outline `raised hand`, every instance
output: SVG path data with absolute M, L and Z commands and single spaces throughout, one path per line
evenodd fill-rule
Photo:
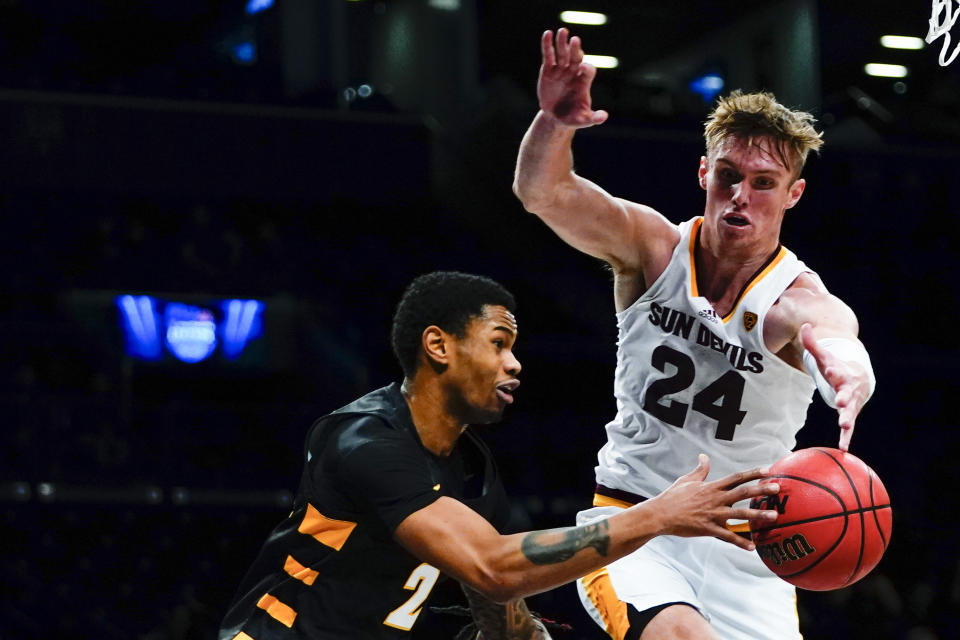
M 589 127 L 604 122 L 608 116 L 606 111 L 592 109 L 591 103 L 590 88 L 596 73 L 596 67 L 583 62 L 583 52 L 580 39 L 576 36 L 570 37 L 567 28 L 561 28 L 557 32 L 555 45 L 552 30 L 545 31 L 541 39 L 542 63 L 538 79 L 537 92 L 540 109 L 565 125 L 577 128 Z
M 844 451 L 848 450 L 857 417 L 871 394 L 871 387 L 869 377 L 866 371 L 855 363 L 840 359 L 819 345 L 814 336 L 812 326 L 807 322 L 800 328 L 800 335 L 804 347 L 815 359 L 820 372 L 836 394 L 833 403 L 839 414 L 838 424 L 841 430 L 838 448 Z
M 710 536 L 729 542 L 747 550 L 755 549 L 753 543 L 730 530 L 725 525 L 728 519 L 773 522 L 778 512 L 742 507 L 733 508 L 734 503 L 757 496 L 777 494 L 780 486 L 769 481 L 748 485 L 743 484 L 765 477 L 767 469 L 756 469 L 735 473 L 716 481 L 705 482 L 709 469 L 709 458 L 701 453 L 698 460 L 698 466 L 691 472 L 679 478 L 659 495 L 643 504 L 655 504 L 659 510 L 664 526 L 661 533 L 685 537 Z

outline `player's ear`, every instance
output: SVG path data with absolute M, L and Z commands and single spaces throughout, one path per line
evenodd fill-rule
M 421 343 L 424 354 L 428 362 L 436 370 L 444 368 L 448 365 L 451 347 L 449 340 L 450 336 L 436 325 L 431 325 L 424 330 L 421 337 Z
M 805 180 L 801 178 L 795 181 L 791 186 L 789 190 L 789 196 L 786 208 L 789 209 L 796 205 L 803 193 L 805 188 Z
M 708 169 L 707 164 L 707 160 L 706 156 L 701 156 L 699 165 L 698 174 L 698 181 L 702 189 L 706 190 L 706 176 Z

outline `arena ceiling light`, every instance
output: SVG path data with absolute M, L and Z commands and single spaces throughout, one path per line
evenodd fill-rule
M 602 13 L 583 11 L 577 11 L 567 10 L 560 13 L 560 17 L 561 21 L 571 24 L 590 25 L 604 25 L 607 21 L 607 16 Z
M 592 65 L 598 68 L 604 68 L 608 69 L 615 68 L 619 65 L 619 59 L 613 56 L 603 55 L 584 54 L 583 61 Z
M 924 47 L 924 40 L 918 37 L 894 35 L 883 35 L 880 39 L 881 45 L 887 48 L 914 50 L 918 50 Z
M 908 76 L 908 68 L 902 65 L 878 63 L 869 63 L 865 65 L 864 69 L 867 74 L 873 76 L 881 77 L 902 78 Z

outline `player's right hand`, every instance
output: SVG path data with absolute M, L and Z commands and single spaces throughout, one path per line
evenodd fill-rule
M 821 347 L 815 337 L 814 330 L 810 323 L 804 323 L 799 330 L 803 346 L 814 358 L 822 376 L 833 388 L 835 395 L 832 403 L 838 411 L 840 432 L 838 448 L 843 451 L 848 451 L 857 418 L 863 407 L 871 396 L 873 391 L 869 372 L 859 362 L 843 360 L 835 356 L 827 349 Z
M 747 483 L 764 478 L 768 470 L 758 468 L 732 474 L 724 478 L 709 482 L 705 481 L 709 470 L 709 458 L 701 452 L 698 465 L 693 471 L 679 478 L 659 495 L 643 504 L 653 504 L 660 510 L 663 526 L 661 533 L 685 537 L 710 536 L 729 542 L 747 550 L 754 550 L 755 544 L 725 527 L 727 520 L 750 520 L 770 523 L 776 519 L 778 514 L 774 511 L 731 506 L 738 502 L 762 495 L 772 495 L 779 492 L 779 485 L 773 482 Z
M 555 45 L 552 31 L 548 30 L 543 33 L 541 40 L 542 63 L 537 86 L 537 92 L 540 109 L 564 125 L 579 128 L 588 127 L 604 122 L 608 116 L 607 112 L 602 110 L 593 110 L 591 104 L 590 87 L 596 74 L 596 68 L 588 63 L 583 63 L 583 52 L 580 39 L 576 36 L 570 37 L 567 28 L 560 28 L 557 32 Z

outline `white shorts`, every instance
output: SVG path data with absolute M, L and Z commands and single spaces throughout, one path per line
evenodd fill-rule
M 680 602 L 692 605 L 702 613 L 722 640 L 801 640 L 795 588 L 769 571 L 755 552 L 750 552 L 711 537 L 686 538 L 660 535 L 632 553 L 577 581 L 577 589 L 584 607 L 591 616 L 613 639 L 622 640 L 629 626 L 625 602 L 640 612 L 665 603 Z M 593 507 L 577 514 L 577 524 L 581 525 L 620 512 L 620 507 Z

